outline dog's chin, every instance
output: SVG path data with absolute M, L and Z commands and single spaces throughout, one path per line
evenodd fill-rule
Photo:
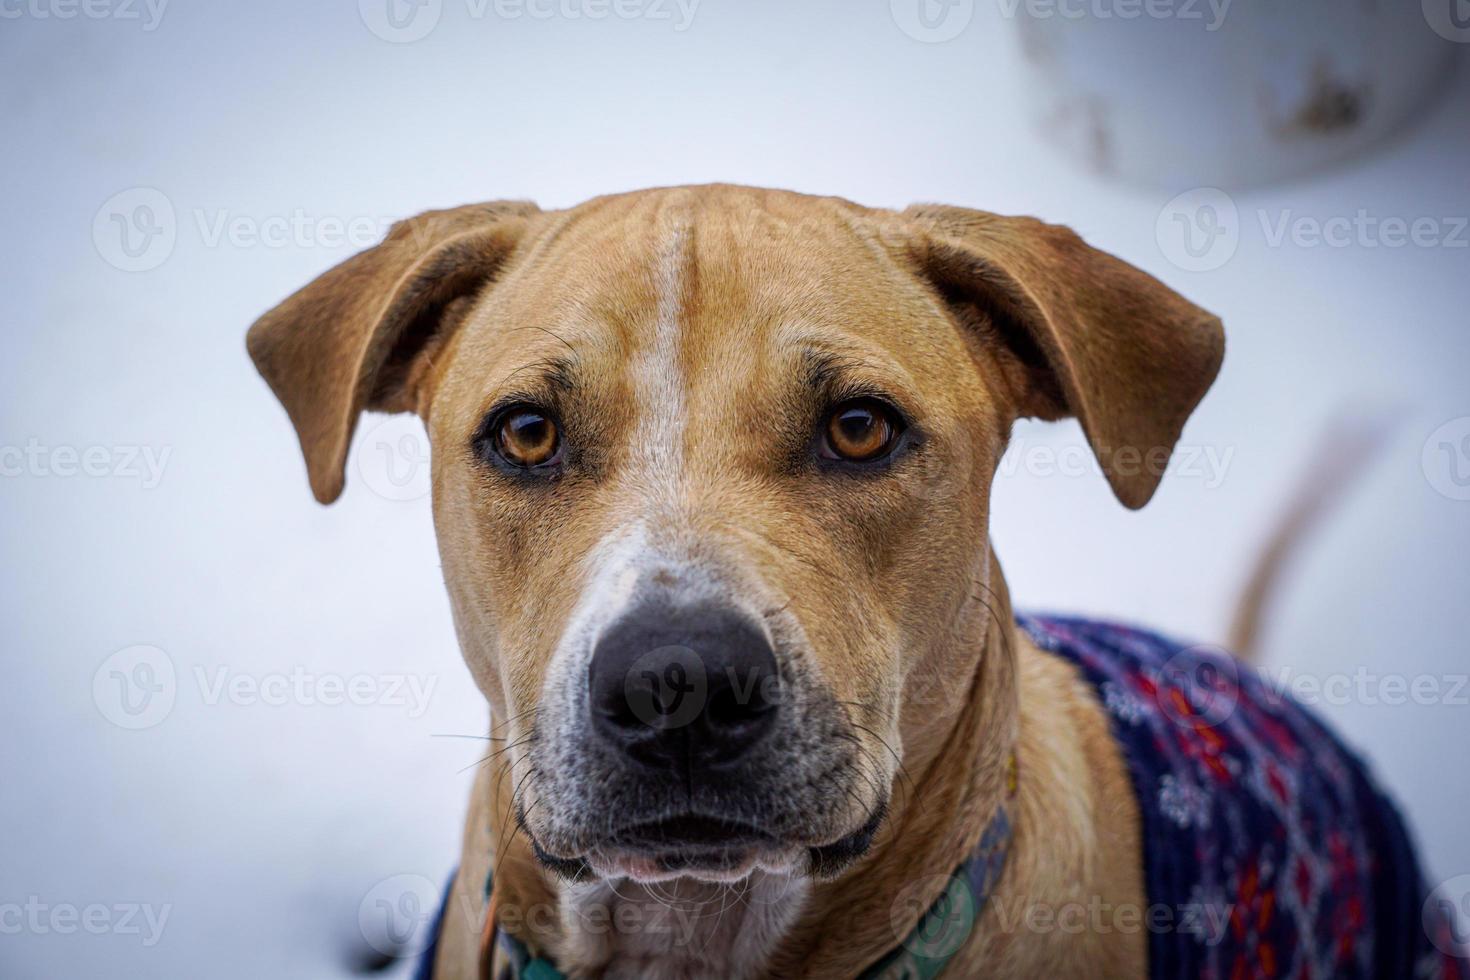
M 737 884 L 758 872 L 790 877 L 805 876 L 820 879 L 834 878 L 866 854 L 886 814 L 886 806 L 880 803 L 861 827 L 830 843 L 815 845 L 780 840 L 755 826 L 696 816 L 681 816 L 659 821 L 630 824 L 619 829 L 582 856 L 567 859 L 546 852 L 530 834 L 536 857 L 547 870 L 569 882 L 622 879 L 646 885 L 686 878 L 713 884 Z
M 799 872 L 804 851 L 796 847 L 780 848 L 776 847 L 738 848 L 643 851 L 599 849 L 588 856 L 587 863 L 595 876 L 604 879 L 625 879 L 642 885 L 686 879 L 712 884 L 735 884 L 759 871 L 791 877 Z

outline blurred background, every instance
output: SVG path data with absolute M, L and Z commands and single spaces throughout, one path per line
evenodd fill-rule
M 189 0 L 0 0 L 1 125 L 12 187 L 0 248 L 0 547 L 6 676 L 0 684 L 0 976 L 319 977 L 347 974 L 371 947 L 411 951 L 455 857 L 478 742 L 488 718 L 456 648 L 432 535 L 423 432 L 414 418 L 365 418 L 341 502 L 327 510 L 312 503 L 292 430 L 244 354 L 245 327 L 290 291 L 379 238 L 391 221 L 427 208 L 522 197 L 552 208 L 636 187 L 717 180 L 778 186 L 896 207 L 927 199 L 1061 221 L 1223 316 L 1230 344 L 1222 377 L 1191 422 L 1156 501 L 1134 514 L 1114 502 L 1073 425 L 1021 425 L 994 492 L 994 537 L 1018 605 L 1135 620 L 1203 643 L 1224 641 L 1240 587 L 1303 478 L 1334 484 L 1364 429 L 1383 432 L 1382 448 L 1282 573 L 1261 635 L 1265 670 L 1332 720 L 1404 806 L 1440 894 L 1470 912 L 1470 764 L 1470 329 L 1470 4 L 1463 0 L 762 0 L 268 0 L 232 5 Z

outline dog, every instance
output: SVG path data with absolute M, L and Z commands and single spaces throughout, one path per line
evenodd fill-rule
M 458 636 L 472 677 L 488 701 L 495 749 L 473 785 L 459 869 L 447 896 L 430 969 L 435 977 L 1090 977 L 1306 975 L 1309 963 L 1343 976 L 1454 974 L 1455 962 L 1424 941 L 1413 852 L 1378 848 L 1403 828 L 1330 843 L 1332 819 L 1379 827 L 1353 758 L 1241 675 L 1229 687 L 1251 725 L 1280 728 L 1279 750 L 1245 773 L 1231 747 L 1256 737 L 1201 708 L 1195 674 L 1236 669 L 1145 634 L 1015 615 L 988 533 L 990 486 L 1016 419 L 1077 417 L 1116 498 L 1132 509 L 1151 499 L 1184 424 L 1215 379 L 1225 352 L 1220 319 L 1061 226 L 956 207 L 924 205 L 898 212 L 787 192 L 718 185 L 617 194 L 558 212 L 506 201 L 431 212 L 395 225 L 383 243 L 330 270 L 263 316 L 248 332 L 248 352 L 295 425 L 315 498 L 328 504 L 342 492 L 349 444 L 361 412 L 417 412 L 431 437 L 433 515 Z M 1206 821 L 1219 814 L 1137 756 L 1177 735 L 1190 764 L 1213 764 L 1254 788 L 1260 839 Z M 1197 930 L 1154 920 L 1171 852 L 1200 839 L 1213 851 L 1216 892 L 1195 896 Z M 1126 711 L 1172 699 L 1174 717 L 1151 729 Z M 1394 873 L 1413 899 L 1389 900 Z M 1275 778 L 1299 798 L 1270 797 Z M 1185 745 L 1207 737 L 1212 758 Z

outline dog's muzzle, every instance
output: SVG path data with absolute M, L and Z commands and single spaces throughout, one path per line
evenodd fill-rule
M 529 750 L 516 816 L 544 866 L 565 877 L 631 877 L 645 883 L 688 874 L 710 881 L 735 881 L 757 869 L 788 874 L 826 874 L 863 853 L 883 815 L 888 776 L 876 751 L 865 749 L 853 725 L 809 658 L 799 628 L 759 609 L 780 607 L 733 598 L 740 590 L 675 569 L 646 569 L 627 589 L 605 584 L 595 595 L 614 607 L 600 623 L 594 614 L 568 634 L 560 669 L 551 671 Z

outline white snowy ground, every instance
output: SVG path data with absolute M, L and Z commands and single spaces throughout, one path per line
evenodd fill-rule
M 1203 640 L 1221 638 L 1238 581 L 1330 415 L 1345 405 L 1396 406 L 1404 417 L 1389 451 L 1293 569 L 1267 639 L 1269 667 L 1317 680 L 1362 677 L 1320 708 L 1371 758 L 1410 814 L 1435 881 L 1470 872 L 1470 842 L 1464 834 L 1470 706 L 1455 680 L 1470 670 L 1470 504 L 1435 490 L 1456 488 L 1435 440 L 1427 478 L 1420 453 L 1440 423 L 1470 415 L 1470 248 L 1272 245 L 1268 230 L 1284 217 L 1455 217 L 1470 213 L 1470 72 L 1397 143 L 1314 180 L 1234 196 L 1242 218 L 1237 253 L 1218 270 L 1190 273 L 1171 264 L 1155 233 L 1168 194 L 1118 187 L 1081 175 L 1034 139 L 1019 99 L 1013 30 L 984 3 L 966 32 L 950 44 L 921 44 L 895 28 L 887 4 L 704 2 L 687 31 L 674 20 L 505 19 L 450 0 L 435 31 L 416 43 L 389 43 L 369 32 L 354 3 L 169 4 L 153 30 L 143 19 L 35 16 L 64 6 L 41 0 L 0 27 L 9 204 L 4 221 L 0 444 L 12 448 L 0 487 L 4 672 L 0 696 L 0 975 L 311 977 L 342 975 L 387 901 L 428 890 L 452 865 L 476 742 L 433 736 L 484 732 L 487 715 L 458 657 L 437 565 L 421 465 L 383 455 L 414 444 L 414 422 L 392 422 L 352 464 L 346 496 L 331 510 L 311 502 L 291 430 L 243 354 L 242 332 L 258 313 L 365 242 L 341 243 L 341 227 L 492 197 L 527 197 L 555 207 L 615 189 L 719 179 L 839 194 L 876 205 L 941 200 L 1062 220 L 1224 315 L 1231 344 L 1224 374 L 1184 437 L 1226 465 L 1180 473 L 1141 514 L 1124 512 L 1095 475 L 1061 478 L 1024 464 L 996 489 L 994 535 L 1020 605 L 1122 616 Z M 141 205 L 174 235 L 129 258 L 108 214 Z M 1077 447 L 1076 427 L 1024 427 L 1026 446 Z M 1438 693 L 1401 705 L 1392 679 L 1428 678 Z M 62 475 L 91 449 L 93 477 Z M 123 680 L 162 690 L 148 703 Z M 357 683 L 354 706 L 330 685 Z

